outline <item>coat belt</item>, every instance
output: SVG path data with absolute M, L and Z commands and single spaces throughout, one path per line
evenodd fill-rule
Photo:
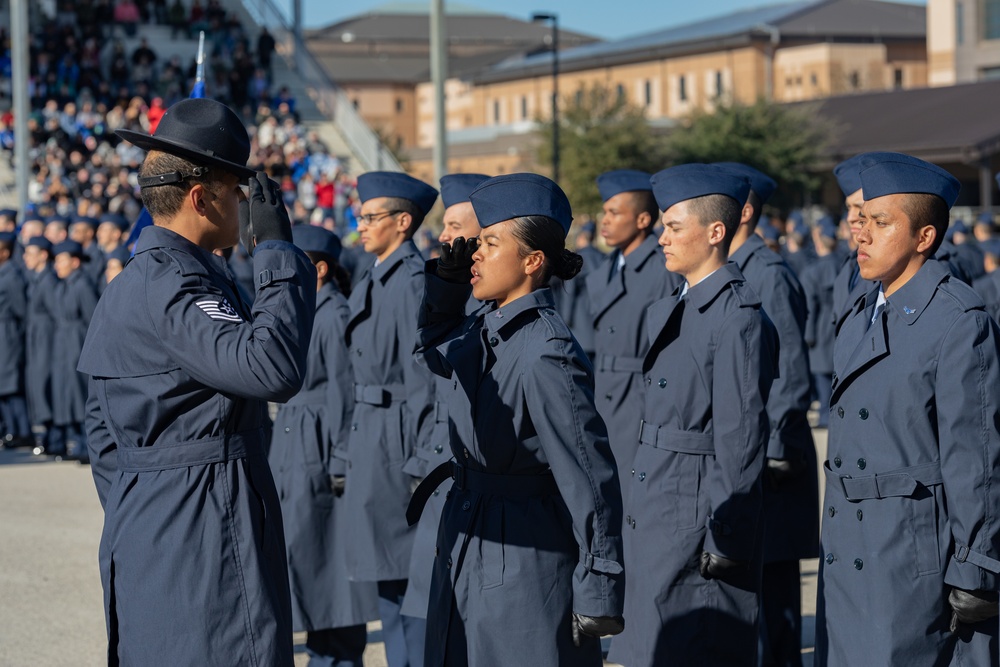
M 379 406 L 388 406 L 391 402 L 404 400 L 406 397 L 405 385 L 400 384 L 372 385 L 354 384 L 354 391 L 355 402 Z
M 306 390 L 301 391 L 288 401 L 287 405 L 291 406 L 314 405 L 319 405 L 328 404 L 330 401 L 329 393 L 325 387 L 320 389 Z
M 449 419 L 449 407 L 447 403 L 443 401 L 436 401 L 434 405 L 434 419 L 435 423 L 448 423 Z
M 658 449 L 675 452 L 699 455 L 715 455 L 713 434 L 684 431 L 667 428 L 641 420 L 639 432 L 639 442 Z
M 828 483 L 840 488 L 848 501 L 894 497 L 908 497 L 913 495 L 921 485 L 927 487 L 943 484 L 940 462 L 922 464 L 859 477 L 844 476 L 833 471 L 827 461 L 823 466 Z
M 434 490 L 450 477 L 455 480 L 454 487 L 460 490 L 468 490 L 487 495 L 496 495 L 519 498 L 552 495 L 558 493 L 558 488 L 551 472 L 540 474 L 495 474 L 472 470 L 453 461 L 448 461 L 433 469 L 416 489 L 409 503 L 406 513 L 408 523 L 412 526 L 418 521 L 425 505 Z
M 612 372 L 635 373 L 642 372 L 643 368 L 643 358 L 639 357 L 632 357 L 598 354 L 596 360 L 596 367 L 598 371 L 605 372 Z
M 146 447 L 121 447 L 116 450 L 117 469 L 122 472 L 146 472 L 213 464 L 247 457 L 260 451 L 265 434 L 261 428 L 255 430 L 169 445 L 157 445 Z

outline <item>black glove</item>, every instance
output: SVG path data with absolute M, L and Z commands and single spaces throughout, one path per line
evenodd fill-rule
M 251 256 L 257 244 L 269 240 L 278 240 L 292 242 L 291 223 L 281 195 L 280 186 L 274 181 L 268 178 L 264 172 L 256 172 L 255 177 L 250 179 L 250 193 L 248 201 L 241 203 L 239 208 L 240 240 Z
M 330 475 L 329 477 L 330 487 L 331 491 L 335 497 L 341 497 L 344 493 L 346 485 L 346 478 L 341 475 Z
M 993 591 L 969 591 L 953 588 L 949 595 L 948 601 L 953 610 L 950 628 L 951 632 L 957 632 L 959 624 L 972 625 L 996 617 L 1000 612 L 998 605 L 998 593 Z
M 699 571 L 702 577 L 707 580 L 716 579 L 725 580 L 733 576 L 745 572 L 748 568 L 747 562 L 733 560 L 707 551 L 703 551 L 700 556 Z
M 479 240 L 474 237 L 467 240 L 462 237 L 457 237 L 450 244 L 441 244 L 441 254 L 438 260 L 436 271 L 437 276 L 446 281 L 458 284 L 468 284 L 472 277 L 471 268 L 474 264 L 472 257 L 479 247 Z
M 804 461 L 797 459 L 779 459 L 767 458 L 766 463 L 765 474 L 772 487 L 778 487 L 789 481 L 794 479 L 800 475 L 805 469 L 805 465 Z
M 598 638 L 603 636 L 620 634 L 624 629 L 624 617 L 593 617 L 580 615 L 574 612 L 571 621 L 574 646 L 580 647 L 583 636 Z

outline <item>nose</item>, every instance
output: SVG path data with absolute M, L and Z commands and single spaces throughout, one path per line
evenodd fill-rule
M 447 230 L 442 230 L 442 231 L 438 238 L 438 242 L 443 244 L 451 242 L 452 238 Z
M 868 223 L 862 221 L 856 233 L 855 239 L 858 244 L 864 243 L 869 245 L 871 242 L 871 237 Z
M 658 239 L 658 243 L 661 247 L 667 245 L 667 233 L 668 233 L 665 227 Z
M 483 261 L 484 257 L 482 253 L 482 245 L 480 245 L 477 250 L 473 253 L 472 258 L 474 262 L 479 262 Z

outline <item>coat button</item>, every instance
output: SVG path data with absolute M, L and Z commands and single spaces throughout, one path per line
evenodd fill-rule
M 608 333 L 610 334 L 614 334 L 616 331 L 615 327 L 613 326 L 612 326 L 608 328 Z
M 357 423 L 352 423 L 351 428 L 352 431 L 357 431 L 358 427 Z
M 665 388 L 667 386 L 667 382 L 665 378 L 661 378 L 658 382 L 658 386 L 661 388 Z
M 361 349 L 357 349 L 356 351 L 356 355 L 360 357 L 361 355 L 362 357 L 362 351 Z
M 860 509 L 858 509 L 856 513 L 857 517 L 857 518 L 860 522 L 863 518 L 863 511 Z
M 462 510 L 464 511 L 468 511 L 471 507 L 471 503 L 469 501 L 465 501 L 462 506 Z
M 834 465 L 836 468 L 840 468 L 842 464 L 842 459 L 838 456 L 839 457 L 835 457 L 833 461 Z
M 828 513 L 830 517 L 834 517 L 836 513 L 836 511 L 835 507 L 831 506 L 828 509 Z
M 631 524 L 631 516 L 629 515 L 627 515 L 625 519 L 625 525 L 630 526 Z
M 470 454 L 468 449 L 466 447 L 463 452 L 464 456 L 466 459 L 470 458 Z
M 290 431 L 290 427 L 285 427 L 284 430 L 285 433 L 289 433 Z
M 489 339 L 489 342 L 492 347 L 496 347 L 499 343 L 499 339 L 498 338 L 494 336 Z
M 434 452 L 438 454 L 442 453 L 443 451 L 443 446 L 439 444 L 434 447 Z
M 631 523 L 631 526 L 634 530 L 636 527 L 636 522 L 634 518 Z
M 647 377 L 646 380 L 647 385 L 651 385 L 651 381 L 652 382 L 651 378 Z
M 860 470 L 864 470 L 865 469 L 867 464 L 865 459 L 863 458 L 859 458 L 857 462 L 857 466 Z
M 646 474 L 647 473 L 643 472 L 639 474 L 639 480 L 643 482 L 646 477 Z
M 860 419 L 865 420 L 869 417 L 869 412 L 866 408 L 862 408 L 861 410 L 860 408 L 859 415 Z
M 606 394 L 605 397 L 605 399 L 609 401 L 613 400 L 613 398 L 612 394 Z
M 634 476 L 635 474 L 635 469 L 632 469 L 631 471 L 631 475 Z
M 447 562 L 447 568 L 450 569 L 452 568 L 452 560 L 450 557 Z
M 856 570 L 860 570 L 863 568 L 864 564 L 862 559 L 859 558 L 854 560 L 854 566 Z
M 838 417 L 843 418 L 845 413 L 845 412 L 842 406 L 837 408 L 837 413 Z
M 831 565 L 835 561 L 835 557 L 832 553 L 828 553 L 826 556 L 825 561 L 827 565 Z

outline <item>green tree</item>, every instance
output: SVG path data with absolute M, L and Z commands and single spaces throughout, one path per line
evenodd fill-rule
M 570 199 L 577 219 L 583 214 L 596 215 L 601 209 L 602 202 L 595 184 L 596 177 L 605 171 L 622 168 L 640 169 L 654 172 L 665 167 L 662 137 L 656 136 L 650 128 L 643 110 L 602 85 L 580 90 L 578 94 L 563 99 L 560 116 L 560 185 Z M 552 166 L 552 123 L 548 120 L 537 119 L 541 138 L 537 145 L 539 164 Z
M 818 186 L 817 167 L 822 152 L 832 135 L 833 127 L 818 115 L 812 105 L 779 105 L 762 100 L 750 105 L 732 102 L 718 104 L 713 111 L 698 110 L 681 120 L 666 138 L 666 155 L 672 163 L 731 161 L 745 163 L 766 173 L 778 182 L 779 188 L 770 203 L 779 207 L 801 202 L 805 194 Z

